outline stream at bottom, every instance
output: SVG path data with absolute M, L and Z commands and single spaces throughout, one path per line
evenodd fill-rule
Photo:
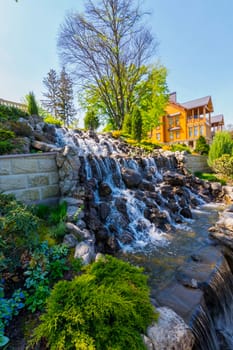
M 213 242 L 209 237 L 208 229 L 215 224 L 219 216 L 219 211 L 223 210 L 222 205 L 205 205 L 193 211 L 193 219 L 186 222 L 185 224 L 177 225 L 175 231 L 167 233 L 167 245 L 158 247 L 154 246 L 145 246 L 142 251 L 127 252 L 121 253 L 121 258 L 139 266 L 144 268 L 145 272 L 149 277 L 149 283 L 151 290 L 151 297 L 156 299 L 156 295 L 174 281 L 176 272 L 194 254 L 202 248 L 211 246 Z M 197 350 L 233 350 L 233 276 L 227 262 L 217 269 L 214 277 L 211 281 L 208 289 L 212 299 L 217 306 L 212 314 L 204 301 L 204 305 L 200 305 L 199 314 L 194 321 L 195 325 L 193 330 L 197 340 L 194 349 Z

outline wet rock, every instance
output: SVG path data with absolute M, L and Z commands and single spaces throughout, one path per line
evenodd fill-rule
M 110 236 L 107 241 L 107 248 L 109 248 L 112 253 L 116 252 L 120 250 L 120 246 L 115 236 Z
M 108 196 L 112 193 L 112 189 L 111 188 L 107 183 L 103 182 L 99 185 L 99 192 L 100 196 Z
M 233 186 L 223 186 L 222 188 L 224 195 L 224 197 L 227 203 L 233 202 Z
M 140 173 L 133 169 L 129 168 L 127 168 L 123 167 L 121 170 L 123 180 L 125 184 L 128 188 L 133 188 L 138 186 L 141 182 L 142 181 L 142 177 Z
M 116 198 L 115 203 L 115 205 L 118 211 L 124 214 L 125 213 L 127 212 L 126 199 L 124 198 Z
M 142 335 L 143 341 L 144 344 L 147 350 L 155 350 L 154 346 L 150 338 L 145 335 Z
M 179 315 L 178 315 L 172 310 L 166 307 L 161 307 L 156 310 L 160 313 L 158 323 L 153 323 L 147 330 L 147 335 L 152 342 L 154 349 L 159 350 L 192 350 L 194 343 L 194 336 L 189 328 Z
M 70 221 L 74 221 L 74 223 L 77 219 L 77 216 L 79 208 L 76 206 L 68 206 L 67 209 L 67 220 Z
M 192 218 L 192 214 L 191 210 L 187 207 L 185 207 L 180 210 L 180 215 L 181 215 L 185 218 L 190 218 L 190 219 Z
M 111 210 L 110 207 L 107 203 L 104 202 L 99 205 L 99 210 L 100 218 L 104 221 L 105 221 Z
M 231 207 L 229 211 L 229 209 L 227 209 L 221 213 L 220 218 L 215 225 L 209 229 L 210 234 L 209 234 L 211 238 L 212 238 L 220 244 L 228 247 L 232 249 L 233 249 L 233 213 Z
M 185 176 L 182 175 L 174 172 L 168 171 L 164 173 L 163 178 L 164 182 L 172 186 L 184 186 L 185 184 Z
M 172 186 L 168 185 L 165 185 L 161 186 L 160 190 L 163 197 L 167 199 L 168 198 L 174 199 L 174 194 Z
M 87 265 L 94 261 L 95 257 L 95 252 L 93 244 L 91 244 L 87 242 L 81 242 L 76 245 L 74 257 L 77 258 L 81 258 L 81 261 L 82 259 L 84 265 Z
M 208 246 L 199 250 L 199 251 L 192 256 L 192 260 L 187 262 L 177 269 L 176 276 L 177 281 L 183 285 L 187 287 L 194 288 L 199 288 L 204 290 L 208 286 L 215 274 L 218 269 L 224 264 L 225 260 L 223 254 L 219 250 L 212 246 Z
M 154 185 L 150 181 L 144 180 L 143 179 L 139 186 L 139 190 L 140 189 L 153 192 L 155 189 Z
M 74 247 L 78 244 L 78 240 L 76 236 L 74 234 L 70 233 L 71 234 L 67 234 L 64 236 L 63 243 L 69 247 L 69 248 L 73 248 Z
M 165 306 L 170 308 L 176 312 L 187 324 L 189 324 L 193 314 L 198 306 L 202 303 L 203 297 L 203 292 L 198 289 L 188 288 L 177 282 L 173 282 L 165 288 L 159 292 L 155 291 L 156 300 L 160 306 Z
M 69 232 L 69 233 L 74 235 L 78 240 L 90 239 L 92 236 L 90 232 L 87 229 L 83 228 L 83 229 L 79 227 L 73 223 L 69 222 L 66 223 L 66 228 Z
M 99 216 L 98 218 L 97 210 L 93 208 L 91 208 L 85 220 L 88 226 L 91 230 L 95 232 L 99 231 L 102 227 L 103 226 L 101 222 Z
M 60 199 L 60 203 L 62 202 L 66 202 L 68 206 L 74 206 L 81 207 L 79 206 L 83 205 L 83 200 L 78 199 L 73 197 L 63 197 L 61 198 Z
M 59 151 L 60 151 L 60 147 L 59 149 L 56 145 L 52 144 L 49 144 L 47 143 L 34 140 L 32 143 L 32 147 L 36 149 L 44 152 Z
M 122 244 L 130 244 L 133 240 L 134 238 L 132 233 L 128 231 L 125 231 L 119 235 L 117 235 L 117 236 L 119 240 Z

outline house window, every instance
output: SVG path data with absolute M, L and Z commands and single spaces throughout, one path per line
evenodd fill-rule
M 180 137 L 180 131 L 176 131 L 176 139 L 179 139 Z
M 204 126 L 202 124 L 200 127 L 200 135 L 204 135 Z
M 156 126 L 156 130 L 160 130 L 160 126 Z
M 160 133 L 156 133 L 156 140 L 160 141 L 161 139 L 161 134 Z
M 194 126 L 194 136 L 198 136 L 198 126 Z
M 173 132 L 170 132 L 169 135 L 169 139 L 172 140 L 174 139 L 174 135 Z
M 175 126 L 179 126 L 180 124 L 180 122 L 179 117 L 176 117 L 175 120 Z
M 169 118 L 169 128 L 173 127 L 173 119 L 171 118 Z
M 192 136 L 192 127 L 189 127 L 188 130 L 188 134 L 190 139 Z

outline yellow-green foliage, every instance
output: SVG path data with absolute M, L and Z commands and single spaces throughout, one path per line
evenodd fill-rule
M 58 126 L 62 127 L 60 126 L 62 126 L 62 122 L 59 120 L 55 118 L 51 115 L 47 115 L 44 119 L 45 122 L 51 124 Z
M 214 160 L 213 163 L 212 168 L 213 166 L 214 171 L 224 176 L 231 178 L 233 178 L 233 156 L 232 156 L 228 154 L 224 154 L 219 158 Z
M 111 132 L 112 136 L 112 137 L 117 139 L 120 138 L 121 134 L 122 136 L 122 131 L 120 130 L 116 130 Z
M 154 312 L 149 299 L 149 290 L 147 284 L 147 277 L 143 275 L 142 270 L 118 259 L 109 256 L 88 266 L 82 275 L 76 277 L 71 281 L 61 281 L 56 284 L 48 300 L 47 307 L 47 312 L 41 316 L 41 323 L 35 330 L 31 345 L 39 344 L 42 339 L 46 339 L 48 348 L 52 350 L 69 350 L 73 349 L 94 350 L 118 350 L 127 349 L 136 350 L 145 349 L 141 336 L 153 319 L 157 319 L 157 314 Z

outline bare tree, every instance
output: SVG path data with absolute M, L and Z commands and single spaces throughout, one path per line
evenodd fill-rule
M 58 45 L 63 62 L 68 65 L 70 70 L 78 79 L 81 89 L 87 89 L 93 86 L 98 89 L 100 99 L 105 104 L 109 119 L 117 129 L 121 129 L 125 115 L 131 112 L 132 108 L 132 95 L 135 85 L 141 78 L 143 71 L 141 68 L 148 60 L 151 56 L 155 47 L 151 33 L 142 22 L 143 14 L 138 7 L 132 5 L 132 0 L 102 0 L 97 6 L 91 0 L 87 0 L 84 14 L 76 13 L 70 13 L 66 18 L 61 28 Z

